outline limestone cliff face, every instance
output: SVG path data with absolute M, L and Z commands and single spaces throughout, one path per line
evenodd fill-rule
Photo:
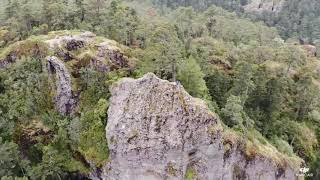
M 110 180 L 156 180 L 169 179 L 173 180 L 190 179 L 211 180 L 222 179 L 226 180 L 233 179 L 250 179 L 255 180 L 259 179 L 268 180 L 276 179 L 291 180 L 296 179 L 295 173 L 296 169 L 288 165 L 280 166 L 269 157 L 261 155 L 257 155 L 252 158 L 247 157 L 240 148 L 244 142 L 238 141 L 229 146 L 228 151 L 226 148 L 227 141 L 223 137 L 224 131 L 216 115 L 209 110 L 203 101 L 192 97 L 178 84 L 159 79 L 154 74 L 146 74 L 145 76 L 137 80 L 126 78 L 119 82 L 111 88 L 112 95 L 108 115 L 108 124 L 106 129 L 108 144 L 110 151 L 110 162 L 103 168 L 102 178 Z

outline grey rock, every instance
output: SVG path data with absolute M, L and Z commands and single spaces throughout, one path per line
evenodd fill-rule
M 54 56 L 66 62 L 74 60 L 77 61 L 81 61 L 81 58 L 77 57 L 77 50 L 83 52 L 83 53 L 87 52 L 91 56 L 87 65 L 89 65 L 99 72 L 105 72 L 105 73 L 123 68 L 129 68 L 132 66 L 128 57 L 124 54 L 122 50 L 127 47 L 122 46 L 115 41 L 107 39 L 97 38 L 96 39 L 96 35 L 88 31 L 75 33 L 75 32 L 62 31 L 57 33 L 53 38 L 52 35 L 44 36 L 43 41 L 49 50 L 53 52 Z M 13 49 L 4 59 L 0 59 L 0 69 L 8 67 L 13 63 L 14 63 L 21 57 L 18 57 L 16 52 Z M 44 59 L 46 55 L 38 58 Z M 93 51 L 89 49 L 97 49 Z
M 57 57 L 53 56 L 50 56 L 46 58 L 48 62 L 48 71 L 51 76 L 55 75 L 56 89 L 56 94 L 55 99 L 54 99 L 57 111 L 63 115 L 68 115 L 72 113 L 77 103 L 73 96 L 71 82 L 71 78 L 70 74 L 62 61 L 60 61 Z
M 84 32 L 79 34 L 74 35 L 68 34 L 61 36 L 57 36 L 54 38 L 45 41 L 48 45 L 50 49 L 54 51 L 56 56 L 63 59 L 65 61 L 69 61 L 73 59 L 72 51 L 87 47 L 94 46 L 97 48 L 97 52 L 90 61 L 90 65 L 98 71 L 103 72 L 109 72 L 117 69 L 129 67 L 129 57 L 125 56 L 119 47 L 120 46 L 116 41 L 105 39 L 101 42 L 96 44 L 95 34 L 88 32 Z
M 303 47 L 309 57 L 316 57 L 317 55 L 317 50 L 316 46 L 310 45 L 311 44 L 307 44 L 303 45 Z
M 0 60 L 0 69 L 3 69 L 9 66 L 11 63 L 6 60 Z
M 129 58 L 123 54 L 121 50 L 118 46 L 119 46 L 117 42 L 110 40 L 105 40 L 105 41 L 97 45 L 98 51 L 96 56 L 97 58 L 93 60 L 92 61 L 92 62 L 98 70 L 102 70 L 103 72 L 107 72 L 111 70 L 111 71 L 116 69 L 129 67 Z M 102 63 L 107 59 L 108 59 L 108 63 Z
M 65 48 L 69 51 L 76 50 L 82 48 L 86 45 L 94 41 L 94 39 L 95 35 L 93 33 L 89 32 L 82 32 L 84 33 L 76 34 L 77 35 L 68 34 L 60 36 L 59 35 L 55 36 L 57 37 L 44 41 L 48 44 L 49 48 L 54 50 L 57 49 L 61 48 Z
M 11 53 L 4 58 L 5 59 L 0 59 L 0 69 L 3 69 L 9 67 L 12 63 L 16 62 L 17 58 L 16 54 L 13 52 Z
M 280 168 L 270 159 L 257 156 L 249 162 L 239 149 L 240 145 L 232 147 L 228 153 L 225 152 L 222 139 L 223 130 L 216 115 L 210 111 L 203 101 L 192 97 L 178 84 L 159 79 L 153 74 L 150 73 L 137 80 L 126 78 L 117 83 L 110 89 L 112 94 L 110 101 L 110 106 L 108 112 L 108 123 L 106 129 L 108 144 L 110 152 L 110 161 L 104 166 L 102 175 L 99 178 L 111 180 L 159 180 L 163 179 L 174 180 L 179 180 L 184 179 L 187 174 L 192 174 L 194 179 L 209 180 L 250 179 L 254 180 L 261 179 L 265 180 L 280 179 L 296 179 L 295 174 L 295 169 L 290 167 Z

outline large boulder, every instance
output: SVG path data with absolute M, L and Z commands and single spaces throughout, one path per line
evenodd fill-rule
M 165 179 L 180 180 L 185 178 L 190 179 L 212 180 L 219 179 L 271 179 L 296 179 L 295 173 L 297 169 L 288 163 L 280 164 L 275 159 L 286 161 L 276 154 L 276 158 L 258 153 L 245 153 L 243 149 L 246 143 L 242 138 L 233 138 L 225 133 L 219 122 L 218 116 L 211 112 L 203 101 L 192 97 L 178 84 L 159 79 L 153 74 L 149 73 L 137 80 L 126 78 L 115 84 L 111 89 L 112 96 L 108 113 L 108 124 L 106 128 L 107 139 L 110 152 L 110 160 L 103 169 L 102 178 L 110 180 L 160 180 Z

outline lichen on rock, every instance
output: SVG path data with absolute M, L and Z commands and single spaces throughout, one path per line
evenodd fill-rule
M 71 78 L 70 74 L 62 61 L 60 61 L 57 57 L 53 56 L 49 56 L 48 58 L 47 56 L 48 65 L 48 69 L 49 75 L 53 76 L 57 76 L 55 77 L 56 85 L 56 93 L 54 103 L 55 101 L 56 108 L 59 113 L 63 115 L 68 115 L 72 113 L 76 105 L 77 104 L 72 91 Z
M 111 89 L 112 96 L 110 100 L 110 105 L 108 113 L 108 122 L 106 131 L 110 153 L 110 161 L 105 165 L 102 177 L 104 179 L 114 180 L 118 179 L 125 180 L 138 180 L 183 179 L 188 178 L 205 180 L 226 179 L 296 179 L 295 174 L 296 167 L 291 167 L 290 165 L 278 167 L 278 164 L 270 157 L 258 153 L 249 160 L 245 154 L 240 148 L 241 141 L 236 138 L 230 144 L 227 156 L 224 144 L 224 132 L 217 115 L 211 112 L 203 101 L 192 97 L 178 84 L 159 79 L 153 74 L 150 73 L 137 80 L 126 78 L 116 83 Z
M 62 35 L 58 33 L 54 38 L 50 38 L 45 41 L 58 57 L 63 59 L 65 61 L 69 61 L 74 59 L 76 61 L 82 61 L 81 57 L 76 55 L 77 51 L 81 51 L 81 55 L 86 52 L 91 55 L 89 64 L 97 70 L 103 72 L 109 72 L 116 69 L 125 68 L 129 68 L 129 58 L 122 52 L 121 48 L 124 48 L 115 41 L 103 38 L 103 39 L 96 37 L 96 35 L 90 32 L 83 32 L 74 34 L 66 33 Z

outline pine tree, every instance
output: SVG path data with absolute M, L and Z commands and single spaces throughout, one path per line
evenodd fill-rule
M 49 29 L 52 30 L 60 30 L 65 28 L 66 26 L 66 20 L 67 8 L 65 3 L 61 0 L 43 0 L 42 5 L 43 22 L 48 25 Z
M 11 17 L 16 17 L 19 12 L 20 6 L 19 2 L 17 1 L 19 0 L 8 0 L 7 7 L 6 5 L 5 12 L 5 18 L 8 19 L 13 18 Z
M 227 100 L 227 102 L 225 106 L 221 111 L 223 119 L 226 124 L 231 127 L 238 125 L 239 126 L 243 126 L 243 123 L 244 121 L 242 113 L 243 113 L 243 108 L 241 100 L 242 99 L 238 96 L 231 95 Z
M 174 29 L 174 27 L 167 23 L 160 23 L 155 27 L 147 27 L 143 33 L 147 33 L 145 41 L 145 45 L 146 47 L 141 55 L 142 56 L 139 65 L 141 67 L 140 69 L 143 73 L 150 72 L 154 72 L 158 76 L 164 79 L 173 80 L 174 73 L 173 71 L 173 67 L 180 63 L 182 59 L 182 43 L 178 38 L 177 34 Z
M 246 62 L 240 62 L 236 64 L 235 70 L 236 70 L 234 75 L 235 79 L 234 78 L 233 86 L 230 90 L 229 93 L 230 95 L 239 96 L 241 99 L 242 105 L 244 105 L 250 93 L 255 87 L 255 85 L 252 78 L 253 78 L 253 73 L 254 69 L 253 65 Z
M 178 79 L 186 90 L 193 96 L 198 97 L 204 97 L 207 95 L 208 91 L 206 84 L 204 80 L 204 75 L 196 61 L 191 55 L 188 59 L 178 66 L 178 72 L 177 77 Z
M 75 4 L 77 8 L 77 14 L 78 14 L 80 18 L 80 22 L 83 22 L 85 19 L 86 12 L 85 7 L 84 1 L 86 0 L 75 0 Z

